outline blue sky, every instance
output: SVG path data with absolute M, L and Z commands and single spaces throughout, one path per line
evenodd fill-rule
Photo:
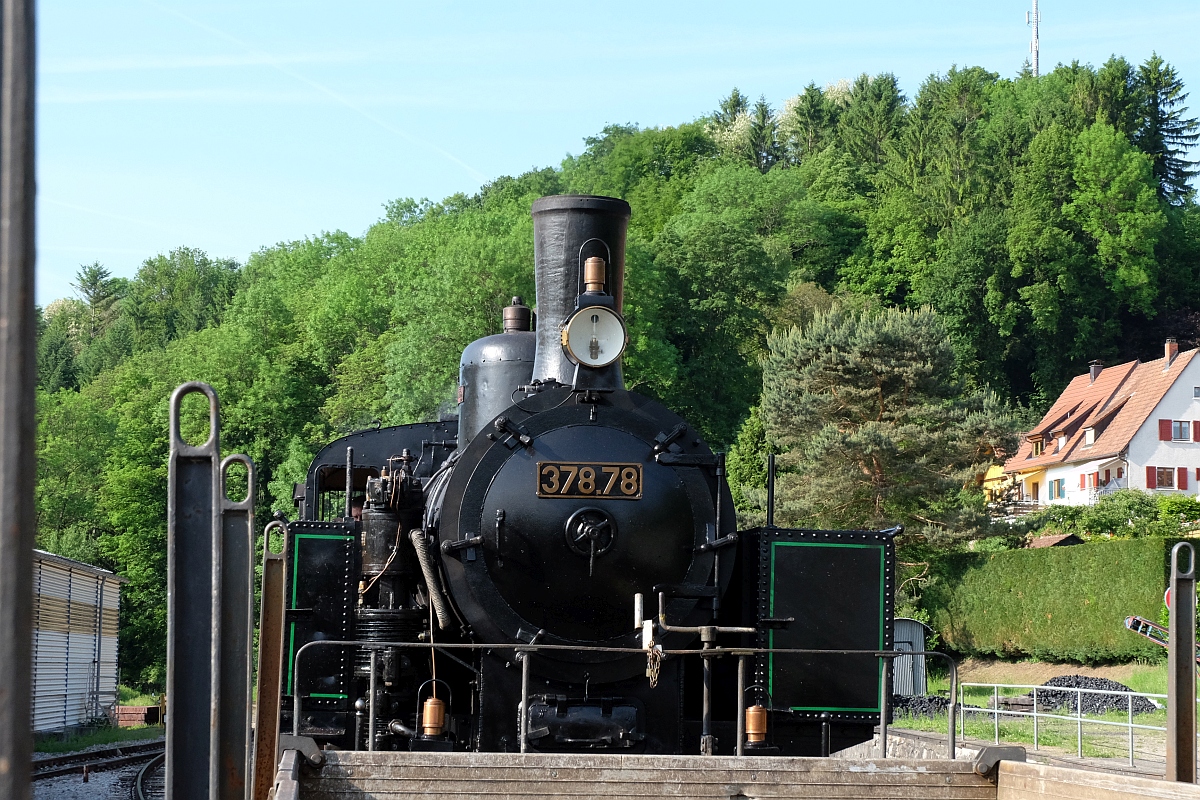
M 910 97 L 927 75 L 952 66 L 978 65 L 1012 77 L 1028 55 L 1027 2 L 843 0 L 839 2 L 344 2 L 210 2 L 58 0 L 39 4 L 38 151 L 38 302 L 66 296 L 78 265 L 98 260 L 117 275 L 132 276 L 145 258 L 183 244 L 242 261 L 258 248 L 338 228 L 358 235 L 382 215 L 382 204 L 400 196 L 439 198 L 458 191 L 471 193 L 494 177 L 558 163 L 606 124 L 674 125 L 704 115 L 734 86 L 779 105 L 812 80 L 820 85 L 866 72 L 893 71 Z M 1189 88 L 1200 82 L 1200 5 L 1186 0 L 1042 0 L 1042 70 L 1076 59 L 1098 65 L 1114 52 L 1138 63 L 1156 51 L 1177 67 Z

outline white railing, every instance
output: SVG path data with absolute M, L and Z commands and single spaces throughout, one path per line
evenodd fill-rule
M 1166 732 L 1166 727 L 1135 723 L 1133 706 L 1135 697 L 1151 699 L 1161 708 L 1165 707 L 1166 695 L 1142 692 L 1008 684 L 978 683 L 960 683 L 958 702 L 960 735 L 966 736 L 966 715 L 968 711 L 977 715 L 987 714 L 993 716 L 994 728 L 994 743 L 1000 744 L 999 716 L 1018 717 L 1030 717 L 1033 721 L 1033 743 L 1035 751 L 1039 749 L 1039 720 L 1063 720 L 1075 723 L 1077 743 L 1076 751 L 1078 758 L 1083 756 L 1083 724 L 1128 729 L 1128 764 L 1134 766 L 1134 730 Z M 1082 699 L 1084 694 L 1125 697 L 1127 714 L 1127 721 L 1103 720 L 1084 716 Z M 1001 689 L 1020 689 L 1031 690 L 1032 700 L 1032 711 L 1020 711 L 1000 708 Z M 1040 690 L 1043 698 L 1052 698 L 1057 705 L 1061 705 L 1061 697 L 1074 694 L 1075 714 L 1068 715 L 1038 710 L 1038 694 Z M 992 708 L 973 707 L 968 709 L 963 702 L 967 687 L 992 689 Z

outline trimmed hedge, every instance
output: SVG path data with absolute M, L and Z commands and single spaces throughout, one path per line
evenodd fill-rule
M 1103 541 L 1064 547 L 950 555 L 931 565 L 934 578 L 924 590 L 920 604 L 930 613 L 931 623 L 948 647 L 964 655 L 1027 656 L 1042 659 L 1088 663 L 1162 657 L 1164 649 L 1124 628 L 1124 617 L 1134 614 L 1157 621 L 1167 581 L 1171 548 L 1179 539 L 1146 538 L 1142 539 Z

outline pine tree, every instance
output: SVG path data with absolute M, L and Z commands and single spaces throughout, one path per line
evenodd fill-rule
M 99 335 L 111 320 L 123 281 L 112 278 L 111 273 L 98 262 L 81 266 L 76 275 L 76 282 L 70 285 L 79 293 L 89 309 L 89 319 L 87 337 L 89 341 Z
M 802 163 L 807 157 L 820 151 L 828 144 L 836 127 L 838 107 L 814 83 L 810 83 L 803 92 L 787 102 L 779 127 L 781 143 L 786 152 L 788 161 L 793 164 Z
M 740 116 L 747 113 L 749 109 L 749 98 L 741 93 L 738 88 L 734 87 L 730 95 L 720 102 L 718 110 L 713 113 L 713 123 L 719 127 L 729 127 Z
M 1175 68 L 1155 54 L 1138 69 L 1136 81 L 1140 102 L 1140 118 L 1134 139 L 1139 148 L 1154 158 L 1154 173 L 1159 182 L 1159 195 L 1173 204 L 1181 203 L 1194 194 L 1188 180 L 1197 174 L 1196 163 L 1186 158 L 1186 152 L 1200 140 L 1200 123 L 1194 118 L 1186 118 L 1187 107 L 1183 105 L 1188 95 Z
M 781 458 L 788 471 L 777 483 L 777 509 L 783 522 L 857 527 L 901 523 L 927 523 L 957 504 L 953 501 L 1000 452 L 1011 452 L 1016 422 L 991 393 L 965 392 L 954 376 L 955 360 L 945 327 L 932 309 L 857 311 L 837 305 L 805 327 L 770 337 L 760 410 L 768 440 L 785 451 Z
M 857 79 L 851 90 L 846 108 L 840 115 L 838 125 L 839 135 L 843 145 L 852 156 L 866 164 L 876 166 L 882 163 L 887 144 L 895 139 L 905 115 L 905 97 L 900 91 L 896 77 L 888 72 L 872 78 L 864 74 Z
M 774 113 L 764 96 L 760 96 L 754 107 L 751 117 L 750 132 L 750 143 L 755 166 L 763 173 L 768 172 L 781 156 L 781 149 L 778 139 L 778 124 Z

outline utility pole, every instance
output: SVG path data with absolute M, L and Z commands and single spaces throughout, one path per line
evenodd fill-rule
M 1033 0 L 1032 12 L 1027 12 L 1027 25 L 1032 28 L 1032 38 L 1030 47 L 1031 53 L 1031 63 L 1032 73 L 1035 78 L 1039 75 L 1039 30 L 1040 14 L 1038 6 L 1038 0 Z

